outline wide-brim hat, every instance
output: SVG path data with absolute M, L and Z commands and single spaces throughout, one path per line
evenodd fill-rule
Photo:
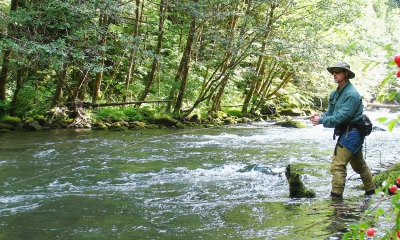
M 338 62 L 334 64 L 335 65 L 327 68 L 328 72 L 330 72 L 333 76 L 333 71 L 335 68 L 339 68 L 344 69 L 349 72 L 348 77 L 350 79 L 354 78 L 355 77 L 355 73 L 350 70 L 350 66 L 345 62 Z

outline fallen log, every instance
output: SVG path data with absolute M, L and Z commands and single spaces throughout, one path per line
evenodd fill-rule
M 367 107 L 382 108 L 387 108 L 391 109 L 400 108 L 400 105 L 384 104 L 371 103 L 367 103 Z
M 168 102 L 172 102 L 172 100 L 148 100 L 144 101 L 137 101 L 123 102 L 105 103 L 101 104 L 95 103 L 86 102 L 82 102 L 82 106 L 86 108 L 89 107 L 99 107 L 116 106 L 120 106 L 133 104 L 150 103 L 155 103 Z

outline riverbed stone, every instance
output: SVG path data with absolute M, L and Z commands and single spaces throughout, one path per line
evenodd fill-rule
M 42 130 L 42 128 L 37 121 L 32 121 L 30 122 L 25 122 L 22 127 L 23 130 L 32 131 L 37 131 Z
M 145 122 L 137 121 L 132 121 L 134 122 L 129 122 L 129 124 L 128 128 L 130 129 L 137 130 L 144 129 L 146 127 L 146 123 Z

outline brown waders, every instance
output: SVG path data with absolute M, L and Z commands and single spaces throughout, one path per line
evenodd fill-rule
M 344 147 L 338 142 L 335 148 L 335 152 L 332 158 L 331 166 L 330 168 L 333 175 L 332 180 L 332 186 L 331 195 L 337 197 L 342 197 L 344 190 L 347 173 L 347 165 L 350 161 L 351 166 L 356 173 L 360 174 L 362 180 L 364 185 L 364 190 L 366 191 L 366 195 L 374 194 L 375 190 L 375 186 L 372 179 L 372 175 L 369 168 L 364 160 L 362 152 L 362 147 L 356 154 L 352 154 L 348 149 Z

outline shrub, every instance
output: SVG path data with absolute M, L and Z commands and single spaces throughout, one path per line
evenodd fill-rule
M 227 113 L 228 115 L 237 117 L 239 118 L 243 117 L 243 113 L 239 110 L 228 110 Z

